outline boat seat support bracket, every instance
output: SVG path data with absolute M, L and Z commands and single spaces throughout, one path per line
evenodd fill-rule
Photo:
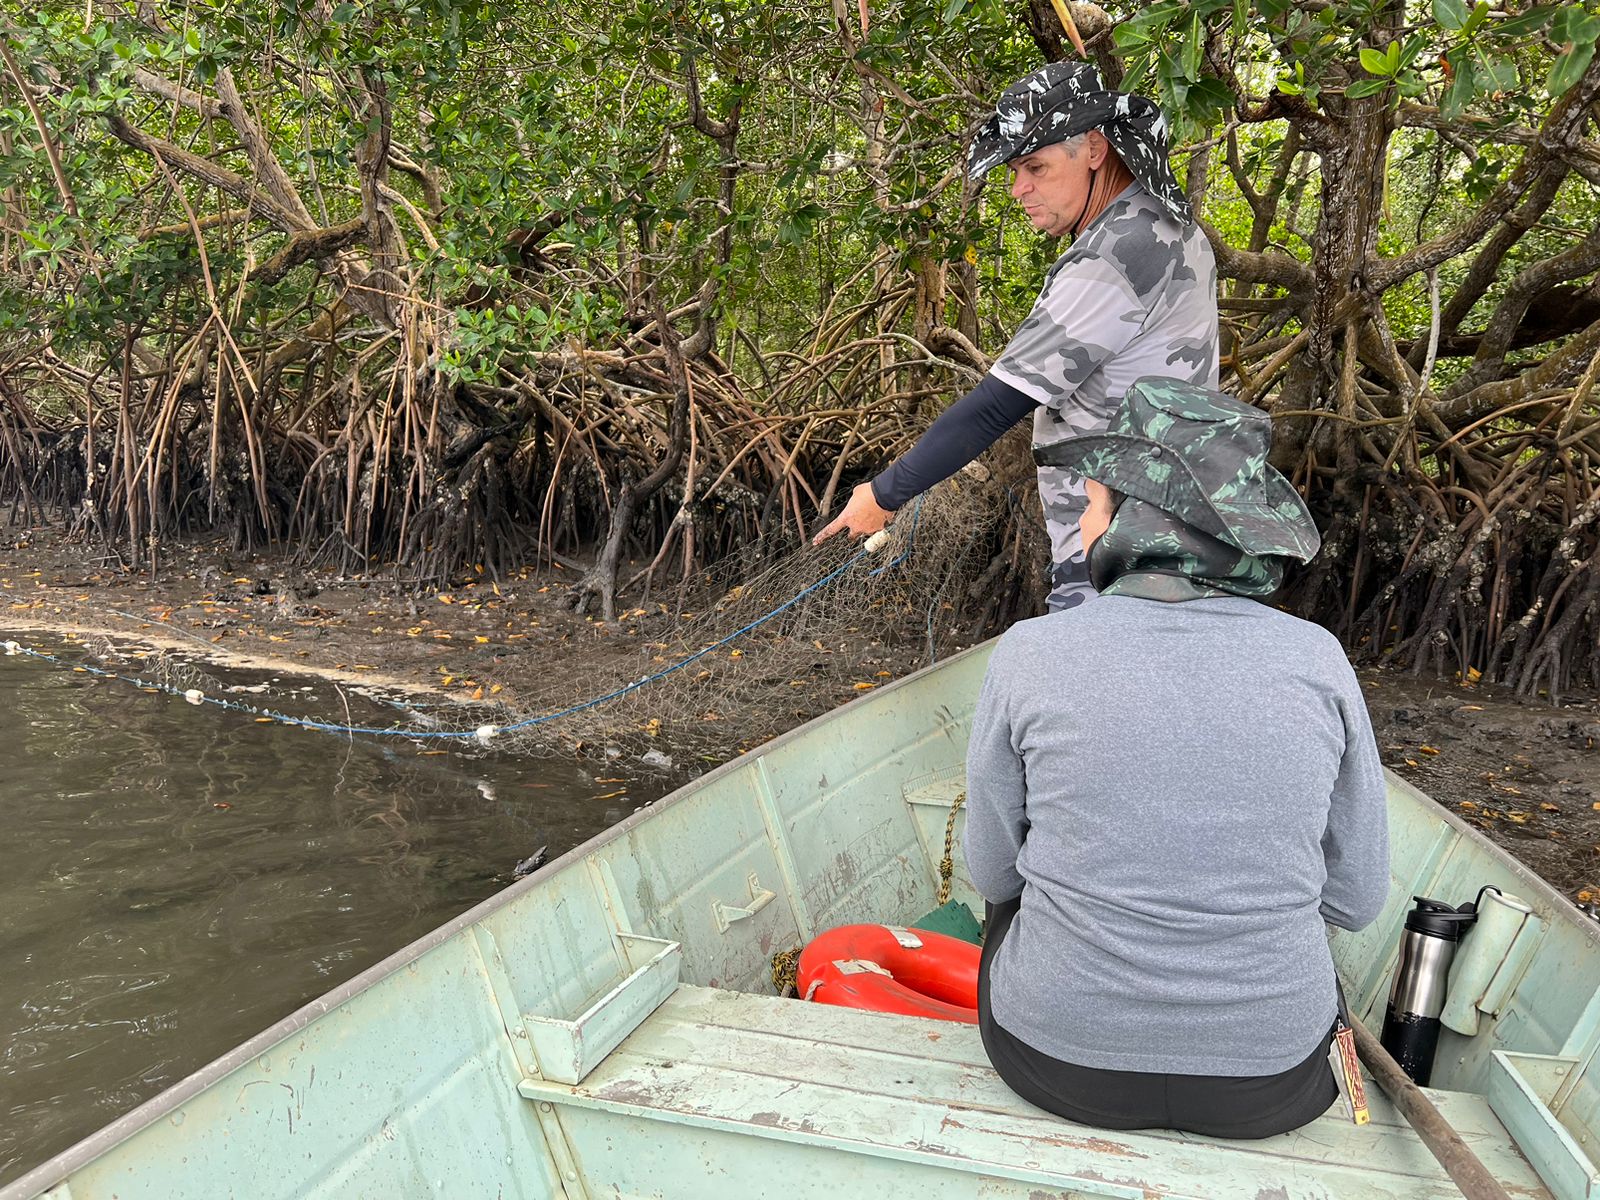
M 775 893 L 761 885 L 757 873 L 751 872 L 748 877 L 750 900 L 747 906 L 741 907 L 730 905 L 721 901 L 712 901 L 713 918 L 720 932 L 726 933 L 733 923 L 751 918 L 769 904 L 775 898 Z

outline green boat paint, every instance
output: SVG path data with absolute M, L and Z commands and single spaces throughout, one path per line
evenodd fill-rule
M 1113 1133 L 1065 1123 L 1019 1101 L 991 1071 L 974 1028 L 807 1004 L 772 995 L 771 956 L 841 922 L 911 922 L 935 908 L 949 810 L 962 789 L 967 728 L 989 651 L 984 645 L 870 694 L 721 767 L 564 856 L 314 1002 L 0 1191 L 0 1200 L 179 1200 L 186 1197 L 490 1197 L 574 1200 L 592 1197 L 823 1197 L 913 1194 L 943 1197 L 1337 1197 L 1342 1200 L 1460 1195 L 1412 1131 L 1374 1088 L 1372 1125 L 1356 1127 L 1333 1110 L 1301 1131 L 1257 1143 L 1233 1143 L 1168 1132 Z M 1372 1026 L 1386 1000 L 1402 925 L 1413 894 L 1468 900 L 1486 883 L 1521 898 L 1526 909 L 1479 956 L 1465 941 L 1428 1095 L 1513 1195 L 1567 1199 L 1600 1194 L 1593 1161 L 1600 1082 L 1589 1068 L 1600 1045 L 1600 928 L 1525 868 L 1400 779 L 1390 776 L 1391 881 L 1388 907 L 1368 930 L 1331 936 L 1353 1010 Z M 951 900 L 978 905 L 957 853 Z

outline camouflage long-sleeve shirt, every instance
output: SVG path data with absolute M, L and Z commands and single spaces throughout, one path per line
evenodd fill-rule
M 1135 183 L 1118 196 L 1052 266 L 1034 308 L 991 369 L 992 376 L 1036 401 L 1034 440 L 1040 446 L 1105 427 L 1133 381 L 1155 375 L 1216 388 L 1218 381 L 1218 319 L 1215 260 L 1209 242 L 1197 225 L 1182 225 Z M 1078 528 L 1085 505 L 1082 479 L 1060 468 L 1040 467 L 1039 487 L 1052 541 L 1052 610 L 1072 607 L 1093 594 Z

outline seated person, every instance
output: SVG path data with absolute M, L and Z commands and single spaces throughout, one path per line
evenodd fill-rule
M 1164 1127 L 1229 1138 L 1260 1138 L 1293 1129 L 1321 1115 L 1338 1096 L 1328 1054 L 1338 993 L 1324 922 L 1359 930 L 1380 913 L 1388 885 L 1385 783 L 1360 688 L 1340 645 L 1327 631 L 1260 602 L 1279 587 L 1287 559 L 1310 560 L 1320 536 L 1290 483 L 1267 463 L 1270 417 L 1224 394 L 1175 380 L 1145 378 L 1132 385 L 1109 429 L 1049 446 L 1052 463 L 1083 475 L 1091 502 L 1081 525 L 1096 596 L 1078 607 L 1017 624 L 1000 639 L 989 666 L 970 736 L 965 853 L 973 881 L 988 903 L 979 995 L 982 1041 L 1002 1080 L 1027 1101 L 1077 1122 L 1109 1129 Z

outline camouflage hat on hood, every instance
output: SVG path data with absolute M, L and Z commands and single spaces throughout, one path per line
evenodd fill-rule
M 1109 527 L 1090 550 L 1091 575 L 1097 589 L 1173 601 L 1226 593 L 1260 597 L 1278 589 L 1288 560 L 1309 561 L 1320 549 L 1320 536 L 1301 497 L 1286 478 L 1268 463 L 1272 423 L 1267 413 L 1218 391 L 1173 379 L 1147 377 L 1134 383 L 1106 431 L 1069 438 L 1034 450 L 1037 463 L 1070 469 L 1124 496 Z
M 1168 124 L 1159 106 L 1142 95 L 1105 90 L 1097 69 L 1090 64 L 1057 62 L 1038 69 L 1006 89 L 991 116 L 980 129 L 970 150 L 968 173 L 974 179 L 980 178 L 994 167 L 1098 127 L 1136 179 L 1182 226 L 1193 223 L 1192 209 L 1169 164 L 1167 139 Z

